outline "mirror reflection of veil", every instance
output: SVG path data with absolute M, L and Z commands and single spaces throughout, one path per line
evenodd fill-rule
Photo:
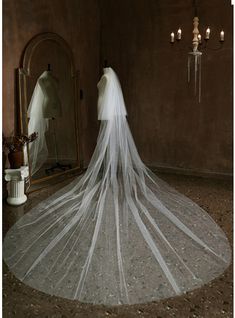
M 52 74 L 50 70 L 43 72 L 38 79 L 32 96 L 28 110 L 27 115 L 29 119 L 28 128 L 28 135 L 34 132 L 38 132 L 38 137 L 34 143 L 29 144 L 29 158 L 31 166 L 31 175 L 35 174 L 42 166 L 46 161 L 48 157 L 48 151 L 45 134 L 49 127 L 49 119 L 56 118 L 61 116 L 61 104 L 60 99 L 58 93 L 58 83 L 56 79 Z

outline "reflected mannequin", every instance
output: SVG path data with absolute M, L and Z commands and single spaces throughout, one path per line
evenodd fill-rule
M 43 97 L 43 102 L 42 106 L 43 110 L 43 117 L 46 118 L 54 118 L 61 117 L 62 115 L 62 110 L 61 103 L 58 92 L 58 81 L 53 75 L 51 71 L 45 71 L 40 77 L 38 81 L 39 85 L 42 90 L 44 98 Z
M 27 114 L 29 119 L 28 130 L 28 135 L 34 132 L 38 132 L 38 138 L 34 142 L 29 145 L 29 153 L 31 168 L 31 175 L 34 175 L 42 166 L 46 161 L 48 157 L 48 150 L 45 133 L 49 128 L 49 119 L 60 117 L 62 114 L 61 108 L 61 104 L 58 93 L 58 85 L 57 81 L 52 74 L 51 71 L 44 71 L 37 81 L 30 103 Z

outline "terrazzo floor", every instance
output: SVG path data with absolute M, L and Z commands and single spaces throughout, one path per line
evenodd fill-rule
M 161 318 L 168 318 L 172 317 L 183 318 L 228 318 L 233 317 L 233 266 L 231 264 L 224 274 L 208 284 L 185 295 L 161 301 L 138 305 L 113 307 L 97 306 L 91 305 L 47 295 L 23 284 L 11 274 L 3 261 L 3 318 L 15 317 L 20 318 L 32 317 L 49 318 L 68 318 L 72 317 L 87 318 L 115 317 L 126 318 L 142 317 Z M 157 174 L 164 180 L 197 203 L 208 212 L 228 236 L 231 246 L 232 244 L 233 219 L 232 215 L 233 203 L 232 181 L 226 180 L 219 180 L 185 176 L 165 174 Z M 63 182 L 30 194 L 26 204 L 18 207 L 12 207 L 6 204 L 3 207 L 3 235 L 5 235 L 9 228 L 29 209 L 64 185 L 70 182 L 70 179 Z

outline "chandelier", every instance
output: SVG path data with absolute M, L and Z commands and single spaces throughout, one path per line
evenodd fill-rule
M 225 33 L 221 29 L 219 38 L 220 46 L 216 48 L 209 48 L 207 44 L 210 38 L 211 30 L 209 26 L 206 29 L 204 33 L 204 43 L 202 40 L 202 36 L 199 30 L 199 20 L 197 10 L 196 0 L 193 0 L 194 13 L 193 24 L 193 32 L 192 30 L 193 36 L 191 50 L 188 54 L 187 72 L 188 84 L 191 79 L 191 70 L 193 67 L 194 73 L 194 92 L 196 96 L 198 90 L 198 98 L 199 104 L 201 101 L 201 66 L 202 50 L 207 49 L 216 50 L 221 49 L 224 41 Z M 182 39 L 182 31 L 180 27 L 175 35 L 174 31 L 170 35 L 170 41 L 171 45 L 174 45 L 175 41 L 178 42 Z

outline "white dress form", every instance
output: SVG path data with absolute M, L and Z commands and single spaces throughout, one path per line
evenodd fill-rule
M 120 84 L 118 79 L 115 73 L 110 66 L 103 69 L 104 74 L 97 85 L 98 91 L 99 92 L 98 99 L 98 120 L 109 120 L 116 116 L 126 116 L 127 114 L 125 105 L 122 93 L 120 88 Z M 117 94 L 116 93 L 118 89 L 121 93 Z
M 42 109 L 43 107 L 43 117 L 46 118 L 54 118 L 61 117 L 62 115 L 62 110 L 61 103 L 58 92 L 58 84 L 57 80 L 53 75 L 51 71 L 45 71 L 39 79 L 38 82 L 42 90 L 44 95 Z
M 58 85 L 57 81 L 51 73 L 51 71 L 44 71 L 38 79 L 28 108 L 27 115 L 29 119 L 28 128 L 28 133 L 29 135 L 35 132 L 38 132 L 38 137 L 34 142 L 29 144 L 29 153 L 31 169 L 31 175 L 34 175 L 42 166 L 46 161 L 48 157 L 48 151 L 45 134 L 49 128 L 49 119 L 60 117 L 62 114 L 62 110 L 61 103 L 59 98 L 58 89 Z M 26 148 L 24 152 L 24 157 L 27 158 L 27 152 Z M 26 158 L 25 163 L 28 163 Z

